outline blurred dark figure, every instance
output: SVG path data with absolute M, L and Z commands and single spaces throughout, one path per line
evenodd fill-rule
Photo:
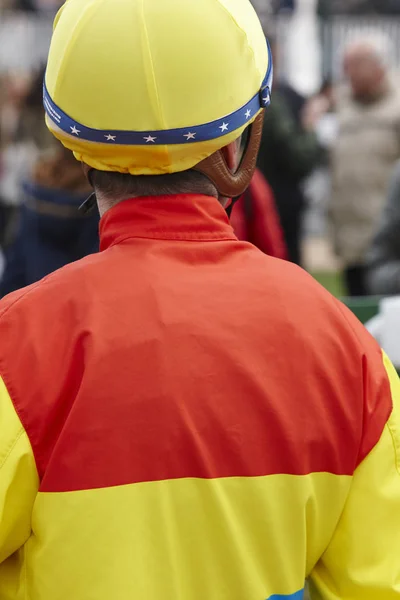
M 391 80 L 388 70 L 389 47 L 385 38 L 372 36 L 351 43 L 345 52 L 344 68 L 349 84 L 338 96 L 338 108 L 339 128 L 338 139 L 333 152 L 333 189 L 330 213 L 331 213 L 335 250 L 343 265 L 348 294 L 352 296 L 362 296 L 368 293 L 366 278 L 366 255 L 384 208 L 387 184 L 394 165 L 400 156 L 400 95 L 397 83 Z
M 29 110 L 30 94 L 30 77 L 5 75 L 0 82 L 0 90 L 1 94 L 0 101 L 0 246 L 3 247 L 8 235 L 12 221 L 18 206 L 20 198 L 18 186 L 19 173 L 24 170 L 34 157 L 36 149 L 35 142 L 24 137 L 20 125 L 21 121 L 20 116 L 23 112 Z
M 249 188 L 236 204 L 232 212 L 231 223 L 234 229 L 236 236 L 241 240 L 250 242 L 266 254 L 273 257 L 283 259 L 287 259 L 287 251 L 272 190 L 259 170 L 256 170 Z
M 332 112 L 336 109 L 336 101 L 335 86 L 331 77 L 327 77 L 322 82 L 319 94 L 327 100 L 327 111 Z
M 325 79 L 318 94 L 313 100 L 313 102 L 320 102 L 325 111 L 316 124 L 315 129 L 316 135 L 321 148 L 321 159 L 317 167 L 306 181 L 305 188 L 308 202 L 307 221 L 307 233 L 313 235 L 322 236 L 326 236 L 328 223 L 327 216 L 328 207 L 331 197 L 332 184 L 331 169 L 331 161 L 330 156 L 337 139 L 337 117 L 335 113 L 335 87 L 330 79 Z
M 15 8 L 19 10 L 23 10 L 29 12 L 36 12 L 37 9 L 35 5 L 34 0 L 17 0 L 15 4 Z
M 35 13 L 46 12 L 55 12 L 63 4 L 63 0 L 17 0 L 9 1 L 11 0 L 6 0 L 9 7 L 18 10 Z
M 5 250 L 6 268 L 0 287 L 0 295 L 2 296 L 39 280 L 54 271 L 70 263 L 98 250 L 98 216 L 84 216 L 79 213 L 78 208 L 90 193 L 79 163 L 74 158 L 71 152 L 60 146 L 48 157 L 42 158 L 36 166 L 31 179 L 23 185 L 26 196 L 26 200 L 21 210 L 18 230 L 14 242 Z
M 45 125 L 44 119 L 43 100 L 43 82 L 45 73 L 45 69 L 41 68 L 34 76 L 22 107 L 21 116 L 18 124 L 17 133 L 17 138 L 22 140 L 27 139 L 33 140 L 40 151 L 44 151 L 54 146 L 54 142 Z
M 263 135 L 258 162 L 258 166 L 273 190 L 287 247 L 290 261 L 301 265 L 301 246 L 302 226 L 306 203 L 302 187 L 303 180 L 310 174 L 317 164 L 320 157 L 320 149 L 314 129 L 320 115 L 315 104 L 308 105 L 304 98 L 287 84 L 280 84 L 274 88 L 273 101 L 266 114 L 264 125 Z
M 338 14 L 364 15 L 377 14 L 400 14 L 400 0 L 318 0 L 318 13 L 322 16 L 326 16 Z
M 296 4 L 298 0 L 274 0 L 273 4 L 274 10 L 276 13 L 287 12 L 291 12 L 295 10 Z
M 37 281 L 58 268 L 98 250 L 98 215 L 81 216 L 78 210 L 80 205 L 90 193 L 90 188 L 84 176 L 80 165 L 69 150 L 64 149 L 51 135 L 45 126 L 42 102 L 42 93 L 43 71 L 37 75 L 27 96 L 18 126 L 18 138 L 24 140 L 32 140 L 39 153 L 32 170 L 21 175 L 20 195 L 24 198 L 18 217 L 16 231 L 11 242 L 4 250 L 6 265 L 0 288 L 1 296 Z
M 368 277 L 368 288 L 370 293 L 376 295 L 396 295 L 400 294 L 400 162 L 398 162 L 395 168 L 390 184 L 387 201 L 380 227 L 369 252 L 367 257 Z

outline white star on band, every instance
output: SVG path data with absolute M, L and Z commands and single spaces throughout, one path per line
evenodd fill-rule
M 110 134 L 104 136 L 107 140 L 108 141 L 114 141 L 116 140 L 116 136 L 114 136 Z
M 251 110 L 247 110 L 245 114 L 246 119 L 249 119 L 251 115 Z
M 227 131 L 228 129 L 229 123 L 225 123 L 225 122 L 220 126 L 219 127 L 221 130 L 221 132 Z
M 189 132 L 186 134 L 184 134 L 184 137 L 186 137 L 188 142 L 191 139 L 195 139 L 196 135 L 196 133 Z
M 77 129 L 76 126 L 72 126 L 74 127 L 70 127 L 71 131 L 71 133 L 79 136 L 80 130 Z
M 153 137 L 150 135 L 147 137 L 142 138 L 147 142 L 145 143 L 154 143 L 157 138 L 155 137 Z
M 270 96 L 268 95 L 265 97 L 263 97 L 263 101 L 265 104 L 269 104 L 268 103 L 270 100 Z

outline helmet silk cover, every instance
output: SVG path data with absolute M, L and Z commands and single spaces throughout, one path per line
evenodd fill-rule
M 269 103 L 272 80 L 272 61 L 258 17 L 248 0 L 68 0 L 56 17 L 44 86 L 44 100 L 47 126 L 63 144 L 74 152 L 75 157 L 95 169 L 142 175 L 173 173 L 190 169 L 240 136 L 243 131 Z

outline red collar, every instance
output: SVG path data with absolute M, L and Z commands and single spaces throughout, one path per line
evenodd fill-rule
M 131 199 L 121 202 L 105 213 L 100 222 L 100 249 L 104 250 L 128 238 L 144 238 L 165 240 L 209 241 L 214 240 L 232 240 L 236 239 L 225 210 L 214 197 L 193 194 L 187 195 L 182 195 L 172 196 L 144 197 Z

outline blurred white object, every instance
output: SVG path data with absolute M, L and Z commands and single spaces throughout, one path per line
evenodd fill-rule
M 389 357 L 396 368 L 400 369 L 400 296 L 396 296 L 383 299 L 380 304 L 380 311 L 379 315 L 367 323 L 366 327 L 375 338 Z
M 381 303 L 380 311 L 382 315 L 382 347 L 397 368 L 400 368 L 400 297 L 393 297 L 382 300 Z
M 375 338 L 378 343 L 382 346 L 382 342 L 383 320 L 383 316 L 379 314 L 366 323 L 365 326 L 371 335 Z
M 291 19 L 286 42 L 287 46 L 286 50 L 287 54 L 287 80 L 298 92 L 306 96 L 312 95 L 319 90 L 321 83 L 321 64 L 322 58 L 320 40 L 319 25 L 316 13 L 316 4 L 317 0 L 297 0 L 294 13 Z
M 327 217 L 329 202 L 331 198 L 332 188 L 331 170 L 328 165 L 316 168 L 313 172 L 303 183 L 303 188 L 308 201 L 308 205 L 304 225 L 304 232 L 306 236 L 310 235 L 315 236 L 325 236 L 328 231 L 328 221 Z M 315 130 L 319 143 L 322 147 L 329 151 L 334 145 L 336 141 L 338 133 L 338 122 L 337 115 L 327 112 L 318 121 L 316 125 Z
M 15 72 L 28 73 L 46 63 L 52 29 L 53 13 L 41 13 L 40 18 L 37 14 L 25 13 L 22 11 L 11 11 L 0 15 L 0 73 L 6 73 Z
M 5 258 L 2 250 L 0 250 L 0 280 L 2 279 L 5 269 Z
M 324 147 L 329 149 L 333 147 L 336 141 L 338 136 L 339 126 L 338 118 L 336 114 L 332 113 L 327 113 L 321 117 L 317 124 L 316 129 L 316 133 L 319 143 Z
M 2 175 L 0 179 L 0 195 L 1 199 L 5 204 L 14 206 L 20 204 L 22 197 L 21 185 L 23 180 L 28 177 L 37 159 L 39 152 L 37 148 L 33 142 L 23 142 L 19 143 L 11 144 L 2 152 Z

